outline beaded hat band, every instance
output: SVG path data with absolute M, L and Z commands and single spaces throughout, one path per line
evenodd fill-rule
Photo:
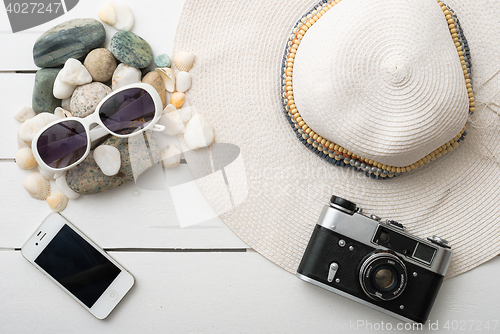
M 329 10 L 336 11 L 334 7 L 342 1 L 339 0 L 323 1 L 312 9 L 295 24 L 293 31 L 288 40 L 282 63 L 282 101 L 284 110 L 297 137 L 306 147 L 323 159 L 332 164 L 339 166 L 351 167 L 364 173 L 368 176 L 376 178 L 390 178 L 405 173 L 436 159 L 456 148 L 466 135 L 465 128 L 462 124 L 459 132 L 451 139 L 434 148 L 430 153 L 420 157 L 410 164 L 401 166 L 394 166 L 365 157 L 350 151 L 348 147 L 344 147 L 326 138 L 322 134 L 315 131 L 307 124 L 296 103 L 294 95 L 294 67 L 297 53 L 300 52 L 300 45 L 307 33 Z M 466 39 L 457 17 L 451 8 L 439 1 L 437 1 L 443 12 L 443 21 L 447 22 L 449 31 L 457 52 L 462 68 L 464 80 L 464 87 L 466 87 L 468 98 L 468 109 L 471 114 L 475 109 L 475 102 L 472 88 L 470 52 Z M 410 76 L 413 73 L 405 73 L 406 77 L 396 78 L 400 81 L 409 80 L 406 76 Z M 415 99 L 414 95 L 420 93 L 412 91 L 409 97 Z M 419 107 L 415 101 L 410 102 Z M 399 105 L 402 101 L 394 101 Z M 337 108 L 335 104 L 330 108 Z M 312 89 L 308 86 L 305 90 Z M 407 82 L 405 86 L 411 86 Z

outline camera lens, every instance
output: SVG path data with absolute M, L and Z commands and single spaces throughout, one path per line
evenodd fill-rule
M 406 287 L 407 279 L 407 272 L 405 264 L 399 257 L 392 253 L 384 251 L 379 251 L 368 255 L 362 262 L 359 273 L 359 281 L 364 292 L 368 296 L 373 299 L 387 301 L 399 297 Z
M 383 291 L 387 291 L 391 290 L 394 286 L 396 282 L 396 274 L 393 269 L 383 266 L 376 269 L 375 270 L 373 276 L 373 282 L 376 287 L 380 290 Z

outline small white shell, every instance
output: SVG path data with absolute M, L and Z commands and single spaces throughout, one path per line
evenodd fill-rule
M 170 108 L 170 111 L 163 114 L 159 121 L 160 124 L 165 126 L 165 129 L 163 131 L 164 134 L 172 136 L 180 134 L 184 132 L 185 128 L 184 124 L 176 108 L 168 107 L 172 105 L 168 105 L 165 109 Z
M 185 51 L 181 51 L 174 55 L 173 62 L 177 68 L 181 71 L 189 71 L 192 67 L 195 59 L 195 55 L 191 52 Z
M 60 118 L 56 115 L 49 113 L 43 112 L 30 119 L 26 120 L 21 126 L 18 133 L 20 140 L 25 142 L 31 144 L 32 141 L 35 134 L 46 125 Z
M 53 193 L 46 199 L 46 200 L 48 204 L 52 211 L 56 212 L 60 212 L 64 210 L 66 207 L 68 203 L 68 199 L 61 191 L 57 191 Z
M 95 161 L 103 173 L 104 175 L 111 176 L 115 175 L 119 172 L 121 164 L 120 151 L 116 148 L 112 146 L 108 145 L 100 145 L 94 150 L 93 155 Z
M 71 199 L 75 199 L 79 197 L 80 195 L 81 194 L 77 193 L 70 188 L 67 183 L 65 178 L 66 174 L 65 171 L 60 177 L 56 178 L 56 185 L 59 190 L 64 193 L 67 198 Z
M 176 90 L 179 92 L 186 92 L 191 86 L 192 82 L 192 78 L 190 74 L 185 71 L 181 71 L 177 74 L 176 79 Z
M 185 100 L 182 106 L 178 110 L 178 112 L 182 119 L 184 123 L 188 122 L 193 114 L 195 113 L 195 107 L 190 106 L 190 104 L 187 98 L 185 98 Z
M 141 82 L 141 71 L 138 69 L 127 65 L 123 63 L 120 63 L 115 70 L 113 74 L 112 81 L 112 90 L 115 90 L 119 88 L 133 83 L 137 83 Z
M 38 164 L 35 158 L 31 149 L 32 148 L 22 148 L 16 153 L 15 157 L 15 161 L 19 168 L 26 170 L 29 170 L 35 168 Z
M 99 19 L 105 23 L 111 26 L 112 26 L 117 23 L 116 11 L 113 5 L 114 4 L 108 3 L 110 2 L 105 2 L 100 8 L 98 14 Z
M 190 149 L 195 149 L 208 146 L 214 141 L 214 134 L 212 126 L 204 116 L 200 114 L 195 114 L 189 121 L 186 126 L 184 135 L 184 139 L 186 143 Z
M 55 173 L 55 172 L 50 171 L 43 169 L 39 164 L 37 168 L 40 173 L 45 179 L 49 180 L 49 181 L 54 179 Z
M 175 78 L 174 73 L 172 69 L 167 67 L 162 67 L 164 68 L 156 68 L 155 71 L 157 71 L 160 75 L 164 83 L 165 87 L 165 89 L 169 92 L 173 92 L 175 88 Z
M 72 113 L 60 107 L 57 107 L 54 112 L 54 115 L 58 116 L 60 118 L 73 117 Z
M 23 183 L 24 188 L 27 190 L 31 197 L 41 200 L 45 200 L 49 196 L 50 192 L 50 182 L 46 179 L 38 172 L 31 172 Z
M 16 112 L 15 111 L 14 117 L 16 120 L 22 123 L 28 119 L 32 118 L 36 116 L 36 114 L 30 106 L 24 106 L 21 108 Z
M 176 166 L 180 163 L 181 153 L 180 149 L 177 146 L 173 145 L 167 145 L 161 152 L 160 159 L 163 167 L 167 168 L 171 168 Z

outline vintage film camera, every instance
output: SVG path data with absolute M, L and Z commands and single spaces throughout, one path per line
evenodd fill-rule
M 382 223 L 380 217 L 364 215 L 361 209 L 357 209 L 355 204 L 339 197 L 332 196 L 330 205 L 325 206 L 316 225 L 297 271 L 297 277 L 308 282 L 353 300 L 407 322 L 425 323 L 432 307 L 452 258 L 452 252 L 444 239 L 434 236 L 425 240 L 405 232 L 404 226 L 390 219 Z

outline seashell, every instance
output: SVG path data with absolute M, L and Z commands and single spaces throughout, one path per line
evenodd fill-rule
M 167 109 L 171 110 L 163 114 L 159 121 L 160 124 L 165 126 L 163 132 L 167 135 L 173 136 L 184 132 L 185 128 L 184 124 L 179 114 L 173 105 L 168 105 L 165 109 L 166 111 Z
M 170 104 L 172 104 L 175 108 L 179 108 L 183 105 L 185 98 L 185 94 L 181 92 L 175 92 L 171 95 L 170 100 Z
M 190 106 L 190 104 L 187 98 L 185 98 L 185 100 L 182 106 L 178 111 L 179 114 L 184 123 L 188 122 L 193 114 L 195 113 L 195 107 Z
M 73 117 L 72 113 L 60 107 L 57 107 L 54 112 L 54 115 L 58 116 L 60 118 Z
M 177 74 L 176 79 L 176 88 L 177 92 L 181 92 L 183 93 L 187 91 L 191 87 L 192 79 L 191 75 L 187 72 L 186 71 L 182 71 Z
M 49 196 L 50 192 L 50 182 L 46 179 L 38 172 L 31 172 L 28 176 L 24 182 L 23 187 L 27 190 L 31 197 L 36 199 L 45 200 Z
M 107 176 L 111 176 L 115 175 L 119 172 L 121 165 L 120 151 L 116 148 L 112 146 L 108 145 L 100 145 L 94 150 L 93 155 L 95 161 L 103 173 L 103 174 Z
M 175 111 L 176 109 L 172 104 L 168 104 L 164 109 L 162 113 L 162 115 L 164 115 L 172 111 Z
M 98 14 L 100 20 L 118 30 L 123 31 L 130 31 L 134 23 L 134 16 L 132 12 L 129 7 L 123 4 L 105 2 L 100 8 Z
M 68 203 L 68 198 L 61 191 L 57 191 L 49 195 L 46 200 L 46 201 L 51 209 L 51 210 L 55 212 L 59 212 L 63 211 L 66 207 Z
M 39 164 L 37 168 L 39 172 L 45 179 L 49 180 L 49 181 L 54 179 L 55 173 L 55 172 L 50 171 L 43 169 Z
M 175 88 L 175 77 L 172 69 L 171 69 L 167 67 L 163 67 L 161 68 L 156 68 L 155 71 L 157 71 L 160 75 L 164 83 L 165 87 L 165 89 L 169 92 L 173 92 Z
M 115 8 L 114 8 L 113 4 L 109 3 L 110 2 L 106 2 L 104 3 L 103 3 L 98 12 L 98 16 L 100 20 L 107 24 L 111 26 L 115 25 L 117 21 L 117 17 Z
M 22 148 L 16 153 L 15 157 L 15 161 L 19 168 L 26 170 L 32 169 L 36 167 L 38 164 L 35 158 L 31 149 L 32 148 Z
M 168 145 L 161 151 L 160 158 L 163 167 L 167 168 L 171 168 L 176 166 L 180 163 L 181 153 L 182 153 L 178 147 L 174 145 Z
M 14 117 L 17 121 L 22 123 L 26 121 L 28 119 L 32 118 L 36 116 L 36 114 L 32 108 L 33 107 L 27 106 L 23 106 L 23 107 L 16 112 L 15 111 Z
M 117 67 L 113 74 L 112 79 L 112 90 L 115 90 L 119 88 L 133 83 L 137 83 L 141 82 L 141 71 L 137 68 L 132 67 L 127 65 L 121 62 Z
M 19 130 L 18 135 L 20 140 L 25 142 L 31 145 L 31 143 L 35 134 L 46 125 L 60 118 L 56 115 L 50 113 L 44 112 L 40 113 L 34 117 L 27 120 L 22 124 Z
M 194 114 L 187 124 L 184 135 L 184 139 L 186 143 L 190 149 L 195 149 L 205 147 L 210 145 L 214 140 L 214 135 L 213 128 L 206 118 L 200 114 Z
M 181 51 L 174 55 L 173 62 L 177 68 L 181 71 L 185 71 L 188 72 L 192 67 L 195 59 L 195 55 L 191 52 L 185 51 Z
M 142 80 L 143 83 L 146 83 L 152 86 L 158 92 L 161 99 L 163 108 L 167 107 L 166 106 L 166 92 L 164 84 L 160 74 L 156 71 L 152 71 L 145 75 L 143 79 Z
M 68 185 L 66 181 L 66 174 L 65 171 L 62 175 L 56 178 L 56 185 L 59 190 L 60 191 L 67 197 L 70 199 L 75 199 L 79 197 L 80 195 L 81 194 L 77 193 L 71 189 Z

